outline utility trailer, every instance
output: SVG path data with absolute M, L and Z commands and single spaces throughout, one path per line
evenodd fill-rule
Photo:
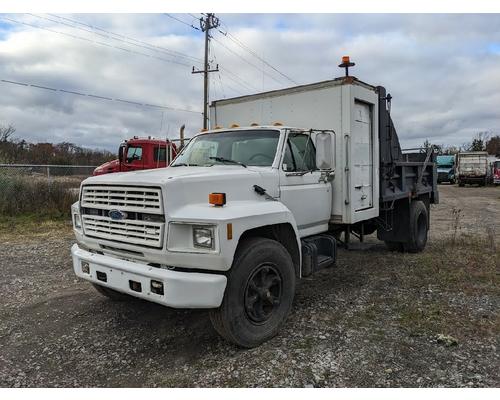
M 350 76 L 338 79 L 232 99 L 216 101 L 211 106 L 212 129 L 193 137 L 167 168 L 94 176 L 82 182 L 79 201 L 71 206 L 76 242 L 72 248 L 73 267 L 77 276 L 90 282 L 105 296 L 118 300 L 137 298 L 176 308 L 208 308 L 213 326 L 227 340 L 243 347 L 254 347 L 271 338 L 279 331 L 291 309 L 297 280 L 335 263 L 338 236 L 344 232 L 344 243 L 349 245 L 351 234 L 363 239 L 364 235 L 375 232 L 393 250 L 416 252 L 424 249 L 428 235 L 430 204 L 438 202 L 435 156 L 432 149 L 403 154 L 389 113 L 390 97 L 383 88 L 369 85 Z

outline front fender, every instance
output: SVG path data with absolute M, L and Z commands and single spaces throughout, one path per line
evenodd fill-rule
M 249 230 L 265 226 L 288 223 L 293 229 L 300 255 L 301 245 L 296 222 L 292 213 L 283 203 L 276 201 L 263 200 L 261 201 L 233 201 L 222 207 L 217 207 L 206 204 L 190 204 L 180 208 L 176 212 L 170 216 L 170 222 L 203 223 L 218 225 L 219 251 L 218 257 L 219 262 L 215 269 L 227 270 L 231 267 L 239 240 L 244 233 Z M 232 238 L 229 238 L 228 231 L 228 224 L 232 224 Z M 205 257 L 205 263 L 208 263 L 212 256 Z

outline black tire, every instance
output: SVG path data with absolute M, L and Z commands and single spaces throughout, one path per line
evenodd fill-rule
M 404 244 L 400 242 L 386 241 L 385 240 L 385 244 L 388 250 L 391 251 L 396 251 L 401 252 L 404 250 L 403 245 Z
M 92 284 L 97 291 L 104 296 L 105 296 L 114 301 L 119 301 L 119 302 L 135 300 L 137 299 L 133 296 L 119 292 L 115 290 L 96 284 L 92 283 Z
M 423 251 L 427 243 L 428 231 L 428 222 L 429 220 L 428 211 L 425 205 L 422 201 L 413 201 L 410 205 L 409 227 L 410 231 L 409 240 L 403 246 L 405 251 L 412 253 L 415 253 Z
M 466 184 L 461 181 L 459 181 L 458 185 L 459 183 L 459 187 L 464 187 L 465 185 Z
M 264 238 L 250 238 L 239 245 L 229 275 L 224 297 L 221 306 L 217 309 L 210 311 L 210 318 L 215 329 L 221 336 L 230 342 L 244 348 L 253 348 L 270 339 L 276 335 L 285 321 L 291 309 L 295 291 L 295 270 L 290 254 L 279 242 Z M 256 286 L 259 282 L 263 284 Z

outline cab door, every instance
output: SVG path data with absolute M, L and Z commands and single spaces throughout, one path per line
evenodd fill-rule
M 127 148 L 125 157 L 123 165 L 123 171 L 129 171 L 140 170 L 144 169 L 144 162 L 143 147 L 140 145 L 129 145 Z
M 330 183 L 321 179 L 321 173 L 316 167 L 316 151 L 311 135 L 300 132 L 289 131 L 285 143 L 280 170 L 280 200 L 293 214 L 301 237 L 327 231 L 331 212 L 331 205 L 332 199 Z

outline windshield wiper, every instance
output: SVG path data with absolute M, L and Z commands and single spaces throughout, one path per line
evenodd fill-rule
M 245 164 L 238 161 L 233 160 L 222 157 L 209 157 L 209 159 L 210 159 L 221 162 L 227 162 L 240 165 L 246 168 L 248 167 Z
M 198 164 L 194 164 L 180 163 L 176 163 L 178 164 L 170 165 L 170 167 L 188 166 L 199 166 Z

